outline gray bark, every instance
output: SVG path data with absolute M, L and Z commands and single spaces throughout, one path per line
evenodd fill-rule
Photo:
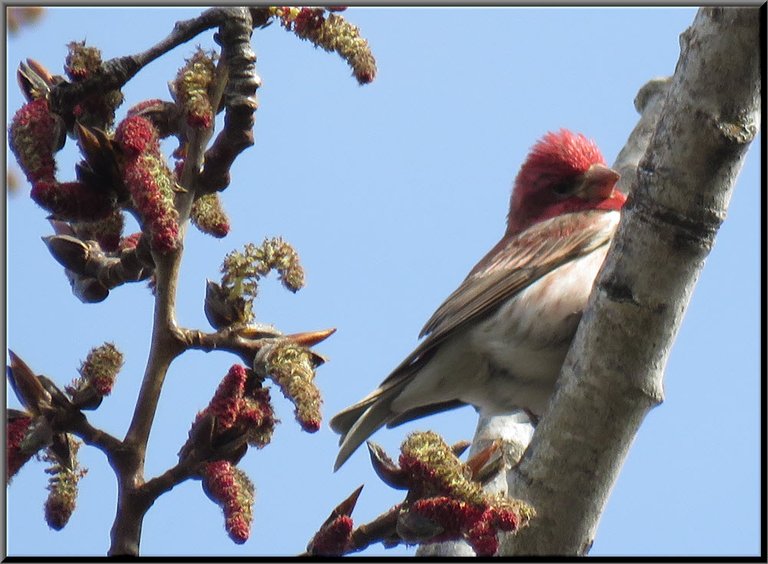
M 642 87 L 635 98 L 634 104 L 640 118 L 612 167 L 621 173 L 622 177 L 617 185 L 625 193 L 630 187 L 631 179 L 635 177 L 638 164 L 648 146 L 669 87 L 670 78 L 660 78 L 651 80 Z M 521 458 L 533 435 L 534 429 L 523 412 L 510 415 L 496 415 L 488 416 L 480 414 L 477 427 L 469 454 L 470 457 L 484 448 L 497 439 L 501 439 L 504 445 L 505 469 L 508 473 Z M 422 545 L 417 551 L 417 556 L 473 556 L 474 552 L 467 542 L 460 541 Z M 508 492 L 506 473 L 502 473 L 485 486 L 485 490 L 491 492 Z
M 506 538 L 499 552 L 504 555 L 584 555 L 590 549 L 603 508 L 636 433 L 647 412 L 663 400 L 662 381 L 667 358 L 695 284 L 724 216 L 747 149 L 759 130 L 760 114 L 759 13 L 755 8 L 701 8 L 691 27 L 681 35 L 681 55 L 648 150 L 640 163 L 620 225 L 561 373 L 560 385 L 521 462 L 508 476 L 509 495 L 529 502 L 538 512 L 530 527 Z
M 533 505 L 538 514 L 528 527 L 505 538 L 499 555 L 584 555 L 590 550 L 604 506 L 636 433 L 647 412 L 663 400 L 662 382 L 666 361 L 695 284 L 724 216 L 747 149 L 759 130 L 760 113 L 759 11 L 752 8 L 706 8 L 699 10 L 691 28 L 681 35 L 681 54 L 673 79 L 653 79 L 640 89 L 634 103 L 641 117 L 613 166 L 623 175 L 618 188 L 631 194 L 618 231 L 562 371 L 557 392 L 531 440 L 531 425 L 515 416 L 480 417 L 472 452 L 499 436 L 508 443 L 505 451 L 510 469 L 504 481 L 488 484 L 493 491 L 504 491 Z M 420 547 L 419 556 L 464 556 L 474 554 L 465 542 L 453 542 Z M 514 467 L 514 454 L 526 451 L 519 465 Z

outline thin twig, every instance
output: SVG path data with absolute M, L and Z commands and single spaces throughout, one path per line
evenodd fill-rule
M 139 449 L 142 461 L 164 379 L 172 360 L 184 350 L 182 344 L 177 338 L 175 315 L 175 302 L 181 258 L 181 249 L 166 255 L 153 253 L 155 261 L 156 293 L 155 308 L 150 353 L 141 388 L 132 420 L 125 441 Z
M 250 45 L 253 24 L 249 10 L 245 8 L 233 8 L 230 16 L 220 28 L 218 39 L 222 47 L 221 56 L 227 63 L 229 72 L 229 79 L 223 94 L 223 100 L 226 109 L 224 127 L 218 135 L 213 145 L 205 154 L 205 168 L 199 178 L 198 190 L 201 194 L 222 190 L 228 186 L 230 181 L 230 167 L 239 154 L 254 143 L 253 135 L 254 115 L 258 105 L 255 95 L 261 81 L 255 71 L 256 56 Z
M 178 46 L 192 39 L 204 31 L 219 26 L 229 18 L 232 8 L 219 8 L 207 9 L 198 17 L 176 23 L 172 32 L 167 37 L 145 51 L 138 54 L 114 58 L 103 63 L 100 70 L 87 79 L 77 83 L 63 82 L 52 88 L 50 99 L 55 112 L 65 114 L 69 114 L 74 106 L 82 100 L 99 91 L 106 91 L 120 89 L 146 65 Z
M 141 495 L 146 496 L 151 503 L 161 495 L 193 476 L 194 466 L 185 461 L 179 463 L 165 471 L 164 473 L 148 481 L 139 488 Z
M 359 552 L 371 545 L 380 542 L 389 547 L 394 546 L 402 542 L 397 534 L 396 529 L 397 519 L 400 512 L 400 505 L 398 504 L 372 521 L 368 523 L 358 526 L 352 533 L 350 544 L 347 553 Z
M 77 417 L 73 417 L 68 423 L 67 430 L 82 439 L 84 443 L 102 450 L 110 461 L 124 448 L 122 441 L 118 439 L 110 434 L 92 426 L 81 412 Z

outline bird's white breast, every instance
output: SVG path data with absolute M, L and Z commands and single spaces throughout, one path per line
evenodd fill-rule
M 504 303 L 495 313 L 473 327 L 468 333 L 472 349 L 487 361 L 488 384 L 481 397 L 467 398 L 473 404 L 494 411 L 507 411 L 510 405 L 526 408 L 540 415 L 544 410 L 551 394 L 595 280 L 607 253 L 608 245 L 604 245 L 591 253 L 564 264 L 541 278 Z M 607 213 L 599 217 L 610 234 L 615 230 L 619 217 L 619 213 Z

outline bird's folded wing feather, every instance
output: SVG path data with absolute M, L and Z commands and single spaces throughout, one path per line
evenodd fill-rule
M 466 324 L 492 312 L 507 299 L 512 297 L 540 278 L 572 260 L 585 255 L 607 244 L 610 240 L 616 225 L 615 220 L 602 221 L 604 214 L 617 212 L 589 211 L 559 216 L 535 225 L 514 237 L 501 240 L 473 269 L 459 287 L 440 306 L 426 324 L 420 336 L 428 335 L 406 359 L 373 391 L 360 401 L 337 414 L 331 421 L 332 428 L 342 434 L 342 441 L 350 428 L 365 411 L 385 397 L 397 394 L 433 355 L 437 345 Z M 388 420 L 397 423 L 413 418 L 412 412 Z M 424 407 L 427 411 L 446 408 L 449 402 L 444 406 Z
M 606 222 L 596 220 L 599 215 L 616 212 L 590 211 L 559 216 L 535 225 L 513 238 L 501 240 L 473 269 L 464 281 L 439 307 L 425 325 L 420 336 L 428 336 L 382 383 L 376 392 L 381 392 L 399 383 L 413 373 L 413 369 L 429 357 L 433 348 L 462 326 L 491 312 L 502 303 L 553 270 L 608 243 L 614 231 L 606 228 Z

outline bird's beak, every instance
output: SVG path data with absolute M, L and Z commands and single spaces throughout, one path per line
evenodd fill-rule
M 592 201 L 602 200 L 610 197 L 620 176 L 616 171 L 602 164 L 593 164 L 583 175 L 579 185 L 574 192 L 575 195 L 585 200 Z

